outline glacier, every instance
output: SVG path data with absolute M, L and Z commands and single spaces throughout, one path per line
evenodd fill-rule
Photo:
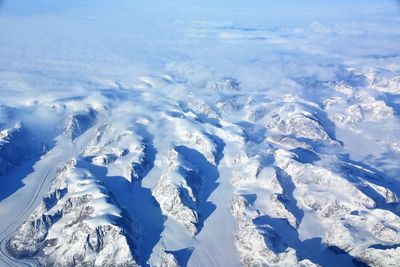
M 400 6 L 397 1 L 341 0 L 262 1 L 206 0 L 94 1 L 0 0 L 0 243 L 0 266 L 281 266 L 357 266 L 396 267 L 400 265 L 400 61 Z

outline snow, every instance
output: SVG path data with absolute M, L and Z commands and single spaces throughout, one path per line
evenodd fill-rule
M 77 1 L 0 1 L 0 69 L 0 265 L 11 266 L 60 265 L 123 266 L 336 266 L 355 266 L 360 262 L 374 266 L 395 266 L 400 259 L 398 251 L 400 226 L 399 200 L 400 192 L 399 175 L 400 53 L 398 45 L 400 26 L 397 2 L 388 0 L 320 1 L 196 1 L 192 0 L 110 1 Z

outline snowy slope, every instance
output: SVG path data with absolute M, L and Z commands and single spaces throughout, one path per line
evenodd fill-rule
M 398 266 L 400 261 L 400 92 L 399 7 L 392 1 L 304 1 L 275 3 L 271 1 L 113 1 L 0 1 L 0 34 L 8 38 L 0 38 L 0 219 L 0 266 L 366 266 Z

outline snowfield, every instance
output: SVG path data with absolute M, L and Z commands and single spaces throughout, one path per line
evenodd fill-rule
M 10 1 L 0 1 L 0 227 L 0 266 L 303 266 L 358 266 L 400 266 L 400 27 L 398 2 L 386 0 L 322 1 L 229 1 L 161 0 Z

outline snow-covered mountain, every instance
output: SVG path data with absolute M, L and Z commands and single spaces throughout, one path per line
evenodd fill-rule
M 245 3 L 223 1 L 205 4 L 177 1 L 138 3 L 133 1 L 86 3 L 71 1 L 70 5 L 42 0 L 43 6 L 23 2 L 16 4 L 5 1 L 0 16 L 0 34 L 11 37 L 0 41 L 0 132 L 0 266 L 387 266 L 399 266 L 400 260 L 400 88 L 400 52 L 397 45 L 400 23 L 391 2 L 376 3 L 369 1 L 349 3 L 301 4 L 252 1 Z

